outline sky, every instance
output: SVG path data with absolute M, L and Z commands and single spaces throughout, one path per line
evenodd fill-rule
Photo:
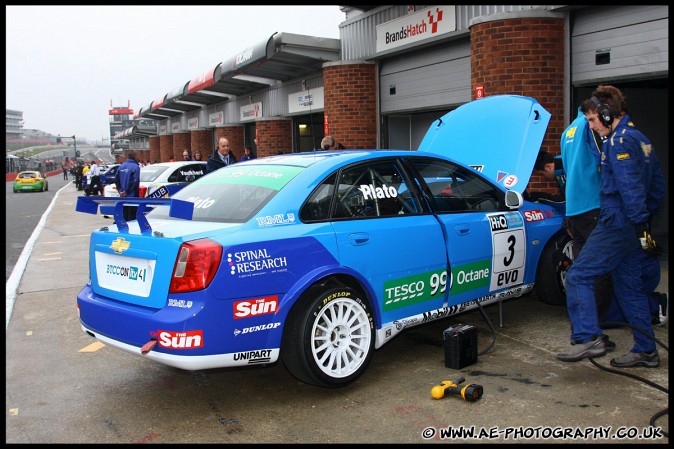
M 279 32 L 339 39 L 339 24 L 345 20 L 345 15 L 337 5 L 300 6 L 257 6 L 111 6 L 107 5 L 87 6 L 6 6 L 6 108 L 23 112 L 24 128 L 41 130 L 56 135 L 76 135 L 78 140 L 99 141 L 109 138 L 109 117 L 110 101 L 115 106 L 130 106 L 136 114 L 144 106 L 229 58 Z

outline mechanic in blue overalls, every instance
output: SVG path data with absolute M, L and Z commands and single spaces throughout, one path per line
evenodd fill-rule
M 642 246 L 648 247 L 650 241 L 649 224 L 650 215 L 647 201 L 654 178 L 653 149 L 649 139 L 636 129 L 626 113 L 626 103 L 623 93 L 613 86 L 599 86 L 592 94 L 596 114 L 586 113 L 591 128 L 603 137 L 608 137 L 602 146 L 600 200 L 600 217 L 579 255 L 567 273 L 566 281 L 567 307 L 572 329 L 571 339 L 573 343 L 570 351 L 557 354 L 557 359 L 569 362 L 579 361 L 585 358 L 603 356 L 606 351 L 596 307 L 594 284 L 599 277 L 607 272 L 611 273 L 617 301 L 629 324 L 644 331 L 633 330 L 634 345 L 631 351 L 622 357 L 612 359 L 610 363 L 614 367 L 659 366 L 659 358 L 655 344 L 648 299 L 642 284 Z

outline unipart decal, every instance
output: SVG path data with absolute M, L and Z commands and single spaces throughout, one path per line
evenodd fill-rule
M 271 358 L 271 350 L 266 349 L 262 350 L 256 350 L 237 353 L 233 353 L 233 361 L 239 361 L 246 360 L 248 364 L 266 363 L 270 362 Z
M 228 253 L 227 260 L 230 266 L 230 275 L 237 275 L 242 278 L 288 271 L 286 257 L 274 257 L 268 253 L 268 250 L 266 249 L 251 250 Z
M 178 332 L 163 330 L 157 330 L 157 341 L 160 347 L 171 349 L 180 349 L 178 350 L 200 348 L 204 346 L 203 330 L 201 330 Z
M 524 216 L 526 221 L 528 222 L 532 222 L 544 220 L 546 219 L 545 215 L 539 210 L 533 210 L 529 211 L 524 211 Z
M 234 319 L 240 319 L 263 315 L 276 313 L 278 309 L 278 296 L 267 296 L 267 297 L 238 301 L 233 304 L 234 312 Z
M 295 213 L 289 213 L 287 214 L 277 214 L 270 216 L 256 217 L 258 227 L 265 227 L 281 225 L 292 224 L 296 222 Z
M 279 321 L 274 323 L 270 323 L 262 325 L 253 326 L 241 329 L 242 330 L 236 329 L 234 331 L 234 336 L 252 333 L 265 330 L 270 330 L 275 329 L 279 327 L 281 323 Z

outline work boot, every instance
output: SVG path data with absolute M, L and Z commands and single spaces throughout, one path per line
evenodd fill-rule
M 658 355 L 657 349 L 650 352 L 630 352 L 619 358 L 610 359 L 610 366 L 624 368 L 641 366 L 651 368 L 657 368 L 659 365 L 659 355 Z
M 609 340 L 609 336 L 605 334 L 602 337 L 605 346 L 606 352 L 612 352 L 616 349 L 616 344 L 612 341 Z
M 603 356 L 606 352 L 606 348 L 604 340 L 602 336 L 600 336 L 588 342 L 582 343 L 573 343 L 571 350 L 565 353 L 559 353 L 555 356 L 558 360 L 566 362 L 576 362 L 586 358 Z

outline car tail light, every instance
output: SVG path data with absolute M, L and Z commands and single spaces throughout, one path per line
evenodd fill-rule
M 200 290 L 206 288 L 213 279 L 218 268 L 222 257 L 222 246 L 215 242 L 209 239 L 202 239 L 183 243 L 180 247 L 174 269 L 169 289 L 169 293 L 182 293 Z
M 144 186 L 140 186 L 139 191 L 139 196 L 140 198 L 144 198 L 146 195 L 147 189 L 148 188 Z

